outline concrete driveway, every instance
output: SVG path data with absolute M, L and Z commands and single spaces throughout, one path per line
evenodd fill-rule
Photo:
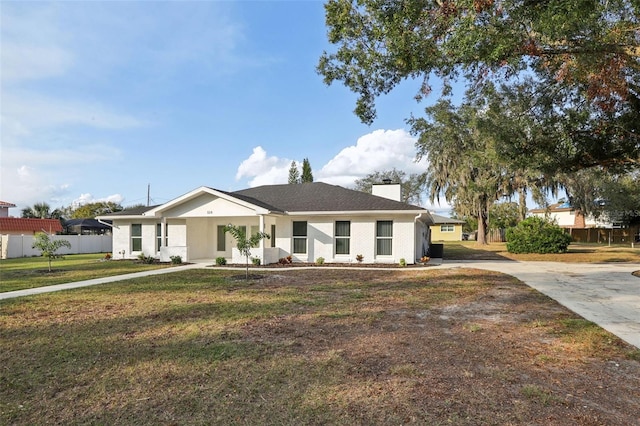
M 552 298 L 586 319 L 595 323 L 636 347 L 640 348 L 640 278 L 630 275 L 634 271 L 640 270 L 640 264 L 600 264 L 544 262 L 484 261 L 466 261 L 462 262 L 445 262 L 437 268 L 474 268 L 502 272 L 516 277 L 531 287 Z

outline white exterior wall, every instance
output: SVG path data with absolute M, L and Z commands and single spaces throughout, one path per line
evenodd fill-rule
M 393 235 L 394 233 L 393 244 L 393 262 L 397 263 L 400 258 L 404 258 L 407 264 L 413 264 L 415 261 L 415 227 L 414 216 L 405 216 L 405 217 L 394 219 Z
M 146 219 L 142 220 L 136 219 L 134 220 L 114 220 L 112 231 L 113 245 L 113 257 L 119 259 L 135 259 L 141 254 L 157 257 L 156 246 L 156 223 L 159 223 L 159 220 L 152 220 Z M 142 224 L 142 251 L 132 251 L 131 236 L 131 224 Z
M 277 226 L 277 244 L 285 252 L 281 257 L 291 255 L 296 262 L 315 262 L 318 257 L 323 257 L 326 263 L 357 262 L 356 255 L 362 255 L 365 263 L 398 263 L 401 258 L 405 259 L 408 264 L 414 264 L 418 250 L 414 244 L 416 240 L 416 233 L 413 214 L 393 217 L 351 216 L 294 216 L 279 218 Z M 376 256 L 376 224 L 378 220 L 393 220 L 393 239 L 391 256 Z M 350 255 L 335 255 L 334 234 L 335 221 L 343 221 L 348 219 L 351 223 L 350 250 Z M 307 254 L 293 254 L 293 239 L 292 234 L 294 221 L 307 221 Z

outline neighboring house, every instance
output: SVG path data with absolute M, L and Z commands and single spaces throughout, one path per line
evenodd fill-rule
M 66 233 L 70 234 L 85 235 L 102 235 L 111 233 L 111 227 L 110 223 L 102 223 L 95 219 L 89 218 L 83 219 L 70 219 L 65 221 L 64 226 Z
M 465 222 L 461 220 L 438 215 L 432 213 L 433 223 L 431 226 L 431 241 L 461 241 L 463 232 L 462 227 Z
M 3 201 L 0 201 L 0 218 L 3 217 L 9 217 L 9 208 L 12 208 L 17 206 L 15 204 Z
M 56 234 L 63 231 L 63 227 L 58 219 L 46 219 L 24 218 L 0 217 L 0 234 L 7 235 L 33 235 L 39 232 L 45 232 L 51 234 Z
M 323 183 L 315 183 L 263 186 L 232 192 L 228 192 L 206 187 L 198 188 L 162 205 L 122 211 L 98 217 L 97 220 L 113 220 L 113 257 L 134 258 L 141 254 L 150 255 L 167 262 L 171 256 L 178 255 L 185 261 L 223 257 L 230 263 L 245 263 L 233 239 L 223 228 L 228 224 L 243 226 L 249 233 L 266 232 L 272 238 L 261 240 L 259 247 L 252 249 L 252 257 L 260 258 L 263 264 L 276 263 L 280 258 L 291 256 L 296 262 L 313 262 L 321 256 L 327 262 L 356 262 L 356 255 L 363 255 L 365 263 L 396 263 L 403 257 L 409 264 L 427 253 L 429 246 L 429 227 L 432 223 L 431 214 L 425 209 L 400 202 L 400 184 L 374 185 L 373 195 Z
M 592 216 L 585 217 L 580 211 L 575 209 L 569 203 L 557 203 L 551 205 L 547 208 L 543 208 L 533 209 L 528 212 L 532 215 L 542 217 L 548 217 L 558 225 L 563 228 L 572 229 L 601 228 L 612 228 L 618 226 L 607 219 L 597 219 Z

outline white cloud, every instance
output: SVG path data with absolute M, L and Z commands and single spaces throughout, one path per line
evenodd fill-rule
M 388 170 L 394 168 L 410 173 L 423 172 L 426 167 L 426 160 L 415 163 L 415 138 L 402 129 L 396 130 L 377 130 L 359 138 L 355 144 L 342 150 L 317 172 L 313 172 L 315 180 L 345 186 L 352 186 L 354 181 L 376 171 Z M 238 168 L 236 180 L 250 177 L 249 186 L 286 183 L 288 178 L 288 171 L 292 160 L 275 156 L 267 156 L 267 152 L 259 145 L 253 151 L 250 157 L 243 161 Z
M 318 180 L 341 185 L 351 185 L 355 179 L 361 178 L 372 172 L 388 170 L 395 168 L 410 173 L 416 173 L 423 172 L 426 167 L 426 160 L 415 163 L 415 145 L 416 139 L 403 129 L 391 130 L 380 129 L 360 137 L 354 145 L 345 148 L 326 164 L 317 175 Z
M 66 183 L 54 183 L 57 179 L 41 169 L 24 164 L 17 167 L 8 168 L 4 166 L 0 169 L 0 199 L 16 204 L 19 209 L 32 205 L 37 202 L 46 202 L 53 206 L 58 207 L 56 204 L 60 198 L 69 193 L 70 185 Z M 10 212 L 13 216 L 19 216 L 19 211 L 15 210 Z
M 248 185 L 252 187 L 273 184 L 282 184 L 287 183 L 288 177 L 288 171 L 291 164 L 291 160 L 274 156 L 268 157 L 266 151 L 260 146 L 253 148 L 253 153 L 239 165 L 236 175 L 236 181 L 245 178 L 251 178 Z

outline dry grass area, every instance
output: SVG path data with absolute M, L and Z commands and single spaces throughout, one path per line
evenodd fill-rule
M 0 309 L 0 424 L 181 424 L 301 425 L 340 424 L 573 425 L 634 424 L 640 411 L 640 352 L 509 276 L 478 270 L 293 270 L 264 272 L 262 278 L 249 281 L 230 279 L 237 271 L 194 270 L 72 291 L 1 301 Z
M 534 261 L 546 261 L 576 263 L 631 262 L 640 263 L 640 244 L 634 248 L 628 246 L 611 246 L 592 244 L 571 244 L 567 253 L 557 254 L 514 254 L 507 252 L 505 243 L 492 243 L 481 247 L 474 241 L 464 241 L 462 242 L 446 242 L 444 248 L 444 255 L 446 260 L 505 260 Z

